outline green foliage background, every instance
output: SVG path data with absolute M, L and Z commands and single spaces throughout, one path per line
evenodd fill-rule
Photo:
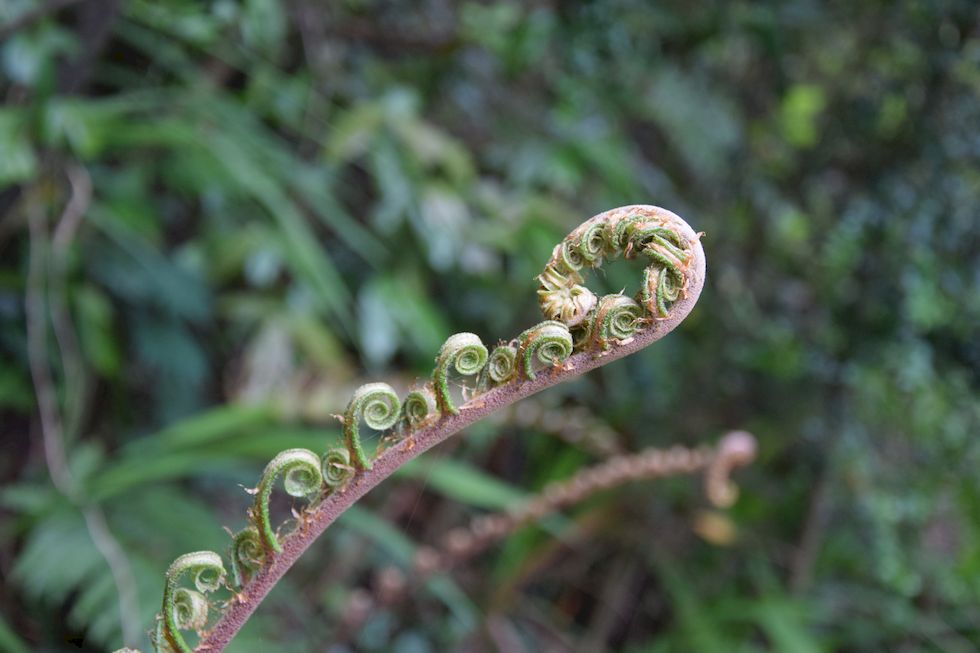
M 512 419 L 478 426 L 373 493 L 322 539 L 280 586 L 229 650 L 496 651 L 503 632 L 529 651 L 976 651 L 980 646 L 980 34 L 980 13 L 973 2 L 664 2 L 398 3 L 376 0 L 106 1 L 77 2 L 3 35 L 0 45 L 0 517 L 0 650 L 107 650 L 123 644 L 116 586 L 82 516 L 97 505 L 129 561 L 139 601 L 126 606 L 141 635 L 152 625 L 167 564 L 183 551 L 228 546 L 222 526 L 241 527 L 250 487 L 267 459 L 288 446 L 326 449 L 351 390 L 365 380 L 387 380 L 402 388 L 429 372 L 438 345 L 453 331 L 474 330 L 487 342 L 511 336 L 538 319 L 533 280 L 559 238 L 593 213 L 632 202 L 672 208 L 703 232 L 710 276 L 698 308 L 680 330 L 657 346 L 534 400 L 544 407 L 587 407 L 624 450 L 712 441 L 729 428 L 747 428 L 761 440 L 760 461 L 740 475 L 742 498 L 720 518 L 737 531 L 730 542 L 698 536 L 707 505 L 694 479 L 637 485 L 598 498 L 546 528 L 531 527 L 398 607 L 374 611 L 363 630 L 344 632 L 342 614 L 356 588 L 370 588 L 371 570 L 398 563 L 479 511 L 502 507 L 589 462 L 591 452 Z M 28 359 L 24 305 L 31 255 L 42 258 L 43 296 L 54 326 L 67 315 L 75 342 L 45 334 L 76 492 L 70 500 L 53 487 L 45 462 Z M 75 236 L 60 246 L 53 235 L 72 193 L 70 178 L 93 188 Z M 41 6 L 36 0 L 0 3 L 0 25 Z M 629 269 L 612 266 L 598 282 L 615 290 L 635 284 Z

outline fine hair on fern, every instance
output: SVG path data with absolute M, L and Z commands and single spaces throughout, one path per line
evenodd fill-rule
M 225 648 L 269 591 L 318 536 L 353 503 L 410 460 L 485 416 L 535 393 L 640 350 L 668 334 L 692 311 L 704 284 L 705 261 L 699 235 L 675 213 L 651 205 L 632 205 L 606 211 L 584 222 L 558 244 L 538 278 L 538 299 L 544 320 L 490 350 L 476 333 L 450 335 L 436 356 L 431 380 L 410 391 L 404 400 L 386 383 L 370 383 L 356 390 L 342 417 L 345 447 L 320 454 L 306 449 L 290 449 L 279 454 L 264 468 L 245 527 L 233 537 L 230 579 L 234 597 L 211 628 L 208 593 L 228 582 L 223 559 L 215 552 L 199 552 L 179 557 L 166 574 L 166 587 L 155 640 L 158 651 L 192 651 L 180 631 L 192 629 L 201 633 L 196 650 L 217 653 Z M 639 292 L 633 298 L 620 293 L 598 296 L 586 286 L 585 273 L 616 257 L 643 261 Z M 270 522 L 269 499 L 276 486 L 307 503 L 296 513 L 299 526 L 278 529 Z M 365 448 L 360 431 L 362 425 L 385 434 L 374 456 Z M 727 483 L 728 468 L 715 473 L 723 499 L 733 499 L 733 490 Z M 456 376 L 469 380 L 460 401 L 451 390 Z M 180 585 L 185 575 L 193 579 L 193 590 Z

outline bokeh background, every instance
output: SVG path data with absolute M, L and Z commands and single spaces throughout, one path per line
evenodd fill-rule
M 373 492 L 316 544 L 258 612 L 229 651 L 765 651 L 978 651 L 980 638 L 980 12 L 974 2 L 905 0 L 854 2 L 516 2 L 248 0 L 234 1 L 7 0 L 0 4 L 0 593 L 0 649 L 7 651 L 100 651 L 147 641 L 169 561 L 190 549 L 226 549 L 263 464 L 280 449 L 299 445 L 322 451 L 339 436 L 335 419 L 356 385 L 382 379 L 402 389 L 428 374 L 440 343 L 457 330 L 475 331 L 491 344 L 539 321 L 533 281 L 559 238 L 593 213 L 632 202 L 671 208 L 703 232 L 710 276 L 698 307 L 679 330 L 650 349 L 530 400 L 528 410 L 476 426 Z M 761 443 L 759 460 L 738 475 L 742 496 L 729 511 L 711 509 L 696 477 L 636 484 L 596 497 L 556 521 L 528 528 L 394 607 L 373 609 L 359 628 L 344 628 L 352 599 L 372 592 L 371 576 L 485 510 L 501 509 L 613 451 L 713 442 L 729 428 L 751 429 Z M 595 280 L 610 290 L 635 290 L 636 272 L 623 263 Z

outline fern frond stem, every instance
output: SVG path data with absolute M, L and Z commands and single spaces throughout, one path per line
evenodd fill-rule
M 666 316 L 651 321 L 633 334 L 632 338 L 615 343 L 603 351 L 587 350 L 572 354 L 561 364 L 538 371 L 533 378 L 520 378 L 501 386 L 490 389 L 458 407 L 456 413 L 448 412 L 437 421 L 419 430 L 382 452 L 374 459 L 371 469 L 358 470 L 343 491 L 329 494 L 305 515 L 303 527 L 284 537 L 281 542 L 282 551 L 272 556 L 266 565 L 259 569 L 237 593 L 236 599 L 215 625 L 201 640 L 196 649 L 201 653 L 220 653 L 237 633 L 270 590 L 306 550 L 344 511 L 406 463 L 470 425 L 499 410 L 545 389 L 581 375 L 589 371 L 639 351 L 667 335 L 688 316 L 696 303 L 704 283 L 705 271 L 704 253 L 696 234 L 686 224 L 677 226 L 693 244 L 692 258 L 685 271 L 686 287 Z

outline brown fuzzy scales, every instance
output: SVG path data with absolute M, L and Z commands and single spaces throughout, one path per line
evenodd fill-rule
M 586 351 L 572 354 L 563 366 L 541 370 L 533 379 L 516 380 L 488 391 L 462 406 L 458 414 L 448 414 L 429 426 L 413 433 L 410 439 L 399 441 L 377 456 L 370 470 L 358 471 L 344 491 L 330 494 L 307 513 L 305 527 L 281 538 L 282 551 L 255 573 L 240 591 L 241 600 L 231 604 L 219 621 L 200 641 L 196 649 L 200 653 L 218 653 L 223 650 L 276 583 L 316 539 L 350 506 L 407 462 L 475 422 L 519 400 L 641 350 L 667 335 L 687 317 L 699 298 L 705 280 L 705 257 L 698 235 L 679 216 L 658 207 L 638 205 L 614 209 L 601 215 L 622 215 L 633 211 L 651 212 L 667 218 L 680 236 L 692 244 L 692 260 L 685 270 L 685 293 L 672 305 L 668 316 L 654 321 L 634 334 L 632 340 L 613 345 L 604 352 Z

